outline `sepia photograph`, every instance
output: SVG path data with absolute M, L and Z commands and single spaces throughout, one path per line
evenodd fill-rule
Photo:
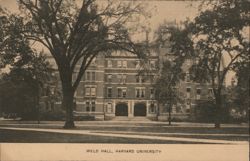
M 250 73 L 250 0 L 244 0 L 57 0 L 0 0 L 0 161 L 72 160 L 87 161 L 239 161 L 249 161 L 249 111 L 250 95 L 249 91 Z

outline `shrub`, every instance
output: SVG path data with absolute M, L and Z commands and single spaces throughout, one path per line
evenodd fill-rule
M 214 102 L 210 100 L 205 100 L 207 101 L 199 101 L 194 109 L 194 121 L 199 122 L 214 123 L 216 115 L 216 106 Z M 222 107 L 221 112 L 221 121 L 225 123 L 229 121 L 230 119 L 229 109 L 227 108 L 226 104 Z
M 87 115 L 85 116 L 74 116 L 74 120 L 77 121 L 94 121 L 95 120 L 95 116 Z
M 40 120 L 45 121 L 64 121 L 65 119 L 65 112 L 60 110 L 61 111 L 49 111 L 41 112 L 40 116 Z

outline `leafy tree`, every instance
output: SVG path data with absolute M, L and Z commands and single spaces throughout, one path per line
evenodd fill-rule
M 233 80 L 232 85 L 229 92 L 227 93 L 231 93 L 230 98 L 234 108 L 235 111 L 236 109 L 236 112 L 240 113 L 248 120 L 247 118 L 249 118 L 249 113 L 250 97 L 249 93 L 250 71 L 250 64 L 249 60 L 244 60 L 244 62 L 239 62 L 235 70 L 236 72 L 236 79 L 238 80 Z
M 81 1 L 81 4 L 77 4 L 77 1 L 69 0 L 37 0 L 33 1 L 29 0 L 18 0 L 19 4 L 26 16 L 25 15 L 26 25 L 26 29 L 31 32 L 26 33 L 26 37 L 40 43 L 46 47 L 54 58 L 58 68 L 62 86 L 62 91 L 63 97 L 62 104 L 65 108 L 67 113 L 64 128 L 70 128 L 74 127 L 73 114 L 73 97 L 81 79 L 91 62 L 97 55 L 107 53 L 112 50 L 123 50 L 134 53 L 138 55 L 143 55 L 140 51 L 141 47 L 133 43 L 126 25 L 128 23 L 132 24 L 132 21 L 138 21 L 134 17 L 141 15 L 143 8 L 139 5 L 132 3 L 122 2 L 116 3 L 110 0 L 106 1 L 99 5 L 93 0 L 85 0 Z M 76 79 L 72 80 L 72 75 L 75 71 L 77 74 Z M 80 64 L 80 68 L 76 70 L 76 64 Z
M 184 41 L 177 39 L 172 39 L 172 47 L 174 51 L 181 52 L 189 58 L 192 56 L 195 62 L 191 68 L 190 71 L 193 80 L 199 82 L 210 82 L 212 86 L 214 93 L 216 107 L 215 114 L 215 127 L 219 128 L 221 120 L 221 113 L 223 101 L 223 90 L 226 76 L 229 72 L 234 70 L 239 62 L 249 59 L 248 52 L 249 54 L 249 42 L 246 36 L 246 28 L 249 27 L 249 0 L 244 0 L 240 1 L 234 0 L 227 0 L 225 1 L 209 1 L 209 5 L 211 9 L 207 9 L 203 11 L 197 16 L 193 22 L 186 23 L 183 29 L 175 30 L 177 32 L 171 32 L 178 38 L 178 35 L 184 35 L 183 39 L 189 41 Z M 187 50 L 183 50 L 184 47 Z
M 250 72 L 250 59 L 246 60 L 244 61 L 246 62 L 241 62 L 237 67 L 236 71 L 237 81 L 237 91 L 238 97 L 237 95 L 238 105 L 240 105 L 241 109 L 250 111 L 249 110 L 250 98 L 249 92 Z
M 25 119 L 28 113 L 29 115 L 36 116 L 33 114 L 36 114 L 34 106 L 35 103 L 33 97 L 31 90 L 27 83 L 23 82 L 20 82 L 17 84 L 11 81 L 4 80 L 1 80 L 0 87 L 0 99 L 1 109 L 4 114 L 8 115 L 12 114 L 16 114 L 16 117 L 21 117 Z
M 214 112 L 215 114 L 215 102 L 212 100 L 200 100 L 199 102 L 198 100 L 195 108 L 194 116 L 195 114 L 194 118 L 196 120 L 194 121 L 201 122 L 213 123 L 215 118 Z
M 22 19 L 20 19 L 13 14 L 10 14 L 6 11 L 0 8 L 0 14 L 1 12 L 0 21 L 0 29 L 1 27 L 0 34 L 0 68 L 4 68 L 9 65 L 10 66 L 22 66 L 27 63 L 31 59 L 32 51 L 28 44 L 28 42 L 26 38 L 25 40 L 21 33 L 23 25 L 22 24 Z
M 7 11 L 1 10 L 0 11 L 2 15 L 0 18 L 0 29 L 1 27 L 0 36 L 0 69 L 8 69 L 9 72 L 1 74 L 1 93 L 4 94 L 1 98 L 3 98 L 1 102 L 5 104 L 5 108 L 9 107 L 10 109 L 5 109 L 5 111 L 10 111 L 17 110 L 19 113 L 27 107 L 31 107 L 39 104 L 39 99 L 40 89 L 43 84 L 47 81 L 51 73 L 50 68 L 45 56 L 36 52 L 36 51 L 31 49 L 29 41 L 23 36 L 22 32 L 24 27 L 22 21 L 23 19 L 18 17 L 14 14 L 9 14 Z
M 50 76 L 51 71 L 43 55 L 36 55 L 33 53 L 29 53 L 31 58 L 28 63 L 24 64 L 20 67 L 19 65 L 15 66 L 12 65 L 9 73 L 2 74 L 0 89 L 1 97 L 2 107 L 4 107 L 3 112 L 12 113 L 17 113 L 25 119 L 30 117 L 34 116 L 33 112 L 39 112 L 39 98 L 41 91 L 42 86 L 46 83 Z M 23 58 L 18 57 L 22 60 Z
M 187 42 L 191 42 L 190 39 L 185 39 L 187 33 L 178 31 L 182 29 L 176 24 L 162 23 L 155 32 L 156 38 L 157 49 L 161 51 L 160 59 L 161 61 L 159 67 L 160 72 L 154 86 L 156 90 L 156 100 L 166 108 L 166 104 L 168 109 L 169 117 L 169 126 L 171 123 L 171 119 L 172 105 L 183 102 L 182 98 L 182 93 L 176 88 L 181 80 L 183 79 L 185 74 L 182 69 L 184 61 L 185 61 L 187 52 L 183 53 L 183 51 L 190 51 L 185 49 L 187 46 L 179 46 L 181 43 L 178 42 L 185 42 L 187 45 Z

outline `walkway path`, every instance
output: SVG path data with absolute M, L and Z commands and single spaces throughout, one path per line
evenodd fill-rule
M 76 130 L 55 129 L 51 129 L 33 128 L 24 128 L 4 127 L 0 127 L 0 129 L 17 130 L 29 131 L 48 132 L 56 133 L 71 134 L 91 135 L 98 136 L 112 137 L 125 138 L 144 139 L 156 140 L 175 141 L 182 141 L 187 142 L 202 143 L 221 144 L 249 144 L 249 142 L 247 141 L 231 141 L 223 140 L 205 139 L 187 138 L 177 137 L 157 136 L 137 135 L 142 133 L 138 132 L 135 132 L 128 135 L 129 134 L 123 133 L 112 133 L 112 131 L 104 131 Z M 177 133 L 185 135 L 187 133 Z
M 78 127 L 93 126 L 98 127 L 102 126 L 109 127 L 120 127 L 121 125 L 124 127 L 142 127 L 140 126 L 147 127 L 153 127 L 151 126 L 158 127 L 156 126 L 165 127 L 173 127 L 173 126 L 180 127 L 214 127 L 214 124 L 204 123 L 200 123 L 180 122 L 173 122 L 171 126 L 167 125 L 169 124 L 165 122 L 153 122 L 155 121 L 149 122 L 139 122 L 119 121 L 75 121 L 76 126 Z M 61 126 L 61 128 L 64 124 L 64 122 L 62 121 L 41 121 L 39 125 L 37 122 L 38 121 L 0 121 L 0 125 L 32 125 L 55 126 Z M 249 124 L 221 124 L 221 127 L 230 128 L 249 128 Z

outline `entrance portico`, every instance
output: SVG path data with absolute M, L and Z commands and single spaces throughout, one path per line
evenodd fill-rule
M 125 103 L 118 103 L 117 105 L 116 103 L 115 110 L 115 116 L 128 116 L 128 115 L 129 111 L 128 113 L 129 108 L 128 110 L 128 105 Z
M 137 116 L 146 116 L 147 114 L 147 108 L 145 103 L 136 103 L 134 106 L 134 114 L 135 118 Z
M 152 107 L 152 101 L 146 100 L 111 100 L 106 103 L 105 112 L 106 119 L 111 119 L 117 117 L 122 117 L 123 119 L 128 118 L 128 119 L 137 118 L 144 118 L 142 117 L 148 118 L 152 120 L 155 120 L 156 115 L 156 111 L 157 110 L 151 109 L 156 107 Z

